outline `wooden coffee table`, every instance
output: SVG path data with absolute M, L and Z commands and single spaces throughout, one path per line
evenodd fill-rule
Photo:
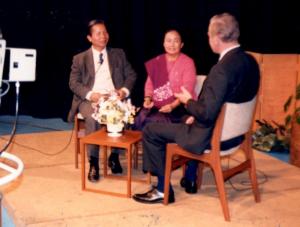
M 132 175 L 132 159 L 133 145 L 137 150 L 137 145 L 140 140 L 141 142 L 142 136 L 142 132 L 138 131 L 125 130 L 122 136 L 118 137 L 112 137 L 108 136 L 106 130 L 102 129 L 81 138 L 80 139 L 81 166 L 82 173 L 81 176 L 82 186 L 82 190 L 90 191 L 105 194 L 117 196 L 122 197 L 126 197 L 131 198 L 131 182 L 134 181 L 150 183 L 150 175 L 149 173 L 146 180 L 140 179 L 133 179 L 131 175 Z M 109 178 L 121 180 L 127 180 L 127 193 L 120 193 L 112 192 L 98 189 L 86 188 L 86 172 L 85 168 L 86 156 L 86 148 L 88 144 L 98 145 L 102 147 L 100 152 L 103 152 L 104 165 L 103 170 L 103 174 L 104 178 Z M 127 176 L 119 176 L 115 175 L 107 174 L 107 147 L 124 148 L 126 153 L 127 161 Z

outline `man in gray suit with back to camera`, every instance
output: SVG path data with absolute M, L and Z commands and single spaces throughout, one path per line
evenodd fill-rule
M 127 60 L 124 51 L 121 49 L 106 47 L 109 40 L 109 35 L 103 20 L 96 19 L 89 22 L 87 39 L 92 45 L 89 49 L 74 56 L 71 70 L 69 84 L 70 88 L 74 94 L 71 109 L 68 116 L 68 121 L 74 121 L 74 118 L 78 111 L 84 116 L 86 134 L 89 134 L 97 130 L 101 127 L 91 115 L 95 111 L 92 107 L 92 103 L 97 103 L 101 97 L 107 95 L 107 91 L 116 91 L 120 99 L 123 99 L 129 96 L 136 80 L 136 74 L 130 64 Z M 88 155 L 90 167 L 88 175 L 88 180 L 92 182 L 97 182 L 99 179 L 99 146 L 93 145 L 88 145 Z M 122 168 L 119 161 L 119 152 L 117 149 L 113 149 L 109 159 L 109 164 L 113 174 L 122 173 Z

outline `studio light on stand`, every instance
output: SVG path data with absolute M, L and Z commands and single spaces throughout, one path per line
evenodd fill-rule
M 8 142 L 3 146 L 5 147 L 0 147 L 0 169 L 4 170 L 8 174 L 0 177 L 0 186 L 4 185 L 12 181 L 18 177 L 23 171 L 24 165 L 21 159 L 14 155 L 9 153 L 6 151 L 13 139 L 15 135 L 18 117 L 19 107 L 19 100 L 20 82 L 24 82 L 35 81 L 36 59 L 36 49 L 10 48 L 6 48 L 6 41 L 2 38 L 1 29 L 0 32 L 0 110 L 1 108 L 1 100 L 3 96 L 7 94 L 10 87 L 9 82 L 14 82 L 15 84 L 16 93 L 15 118 L 13 127 Z M 1 204 L 2 195 L 0 192 L 0 209 L 1 209 Z M 0 227 L 2 222 L 1 214 L 1 210 L 0 211 Z M 8 159 L 11 162 L 3 162 Z M 9 165 L 12 161 L 14 165 Z M 9 76 L 6 80 L 5 76 Z M 6 85 L 2 87 L 2 83 Z M 3 87 L 6 89 L 3 91 Z

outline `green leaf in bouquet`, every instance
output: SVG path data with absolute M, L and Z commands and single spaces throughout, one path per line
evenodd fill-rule
M 286 116 L 285 119 L 285 126 L 287 126 L 291 123 L 292 117 L 290 114 Z
M 288 112 L 287 111 L 291 103 L 293 96 L 292 95 L 290 96 L 289 97 L 286 102 L 285 101 L 283 108 L 284 106 L 284 112 Z

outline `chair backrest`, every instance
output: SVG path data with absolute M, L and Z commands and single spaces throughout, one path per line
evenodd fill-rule
M 197 81 L 195 87 L 195 92 L 197 97 L 199 95 L 201 90 L 203 86 L 204 80 L 205 80 L 207 76 L 205 75 L 197 75 L 196 77 Z
M 251 127 L 253 122 L 253 118 L 256 102 L 256 95 L 253 99 L 247 102 L 237 104 L 235 103 L 227 103 L 225 114 L 224 122 L 222 131 L 221 140 L 222 141 L 230 139 L 244 134 L 249 131 L 250 127 Z
M 235 104 L 237 103 L 226 103 L 225 116 L 223 122 L 221 137 L 221 142 L 238 136 L 247 133 L 252 125 L 254 113 L 256 105 L 256 95 L 253 99 L 247 102 L 241 103 Z M 197 75 L 197 82 L 195 88 L 195 92 L 197 96 L 200 94 L 204 82 L 207 76 L 205 75 Z M 238 146 L 222 152 L 221 153 L 222 156 L 232 153 L 240 147 Z M 205 153 L 209 153 L 210 151 L 206 149 Z
M 223 124 L 221 127 L 220 133 L 221 141 L 223 141 L 234 138 L 235 137 L 246 134 L 251 128 L 253 121 L 254 114 L 256 105 L 256 95 L 253 99 L 247 102 L 237 104 L 235 103 L 226 103 L 226 107 L 224 115 Z M 227 150 L 221 150 L 221 151 L 220 155 L 223 156 L 231 154 L 237 150 L 240 146 L 240 145 L 234 147 Z M 204 153 L 208 153 L 211 151 L 209 150 L 205 150 Z

